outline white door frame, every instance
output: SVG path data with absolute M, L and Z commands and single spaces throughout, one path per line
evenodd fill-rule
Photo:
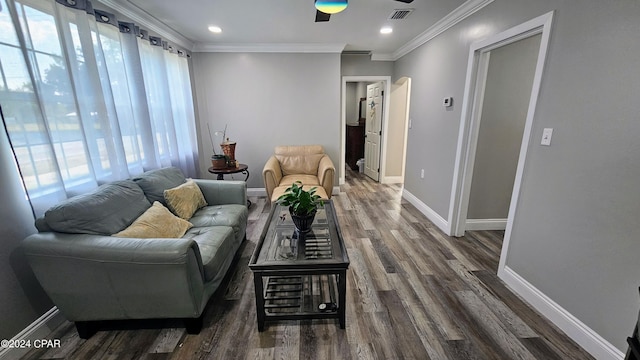
M 339 185 L 345 184 L 345 166 L 346 144 L 346 86 L 347 82 L 375 82 L 384 81 L 383 111 L 382 118 L 382 136 L 380 146 L 381 151 L 380 160 L 380 172 L 379 181 L 384 184 L 384 173 L 386 162 L 386 152 L 388 125 L 390 92 L 391 84 L 391 76 L 342 76 L 341 89 L 341 149 L 339 162 Z
M 405 175 L 406 171 L 406 160 L 408 144 L 408 138 L 409 122 L 411 91 L 411 78 L 405 76 L 397 80 L 393 85 L 397 85 L 402 86 L 405 82 L 407 85 L 407 94 L 405 106 L 406 106 L 405 116 L 403 120 L 403 127 L 404 125 L 403 134 L 404 138 L 403 145 L 402 155 L 401 176 L 392 178 L 386 177 L 389 182 L 396 183 L 400 183 L 404 184 Z M 388 94 L 391 96 L 391 93 Z
M 461 119 L 450 203 L 449 220 L 449 234 L 453 236 L 464 236 L 471 183 L 478 133 L 481 102 L 477 101 L 482 98 L 484 89 L 483 77 L 486 73 L 486 69 L 488 57 L 483 55 L 494 49 L 534 35 L 541 34 L 541 40 L 529 104 L 509 210 L 507 222 L 500 260 L 499 271 L 504 268 L 522 184 L 523 173 L 528 149 L 530 145 L 534 118 L 548 46 L 553 16 L 553 11 L 480 41 L 473 43 L 470 47 Z

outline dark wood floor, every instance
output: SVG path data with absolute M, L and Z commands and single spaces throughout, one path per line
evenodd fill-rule
M 200 335 L 190 335 L 175 321 L 115 323 L 112 330 L 101 331 L 88 340 L 79 339 L 72 324 L 66 323 L 50 335 L 51 339 L 62 339 L 62 348 L 34 350 L 24 358 L 33 359 L 389 359 L 592 359 L 589 355 L 507 289 L 496 275 L 503 232 L 474 231 L 461 238 L 451 238 L 441 232 L 411 205 L 401 198 L 401 188 L 396 185 L 381 185 L 348 170 L 347 182 L 334 200 L 351 262 L 348 272 L 347 325 L 345 331 L 338 328 L 337 320 L 291 321 L 269 324 L 265 332 L 259 333 L 256 328 L 253 282 L 247 263 L 265 223 L 269 207 L 264 198 L 252 198 L 247 236 L 238 261 L 220 290 L 213 297 L 205 311 L 204 327 Z

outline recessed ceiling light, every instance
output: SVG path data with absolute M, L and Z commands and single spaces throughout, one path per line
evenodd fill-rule
M 222 31 L 222 29 L 220 27 L 216 26 L 209 26 L 208 29 L 210 31 L 213 33 L 221 33 Z
M 383 27 L 380 29 L 380 33 L 383 34 L 389 34 L 393 32 L 393 29 L 390 27 Z

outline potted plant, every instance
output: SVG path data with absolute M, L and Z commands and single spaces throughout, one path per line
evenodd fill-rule
M 212 145 L 213 155 L 211 156 L 212 168 L 215 169 L 224 169 L 228 167 L 228 159 L 226 155 L 216 153 L 215 147 L 209 124 L 207 124 Z M 216 136 L 217 136 L 219 132 L 215 132 Z M 225 127 L 225 134 L 226 132 L 226 125 Z
M 320 196 L 315 194 L 317 188 L 313 187 L 308 191 L 303 190 L 302 182 L 297 181 L 285 190 L 285 193 L 279 197 L 276 201 L 280 205 L 289 207 L 289 211 L 295 226 L 298 231 L 303 234 L 308 233 L 311 229 L 311 225 L 315 217 L 318 207 L 322 205 L 322 202 L 319 202 Z

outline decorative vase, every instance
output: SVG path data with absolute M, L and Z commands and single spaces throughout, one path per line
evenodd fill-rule
M 228 140 L 220 144 L 221 147 L 223 152 L 228 158 L 229 162 L 235 162 L 235 154 L 236 142 L 229 142 Z
M 223 169 L 227 167 L 227 163 L 226 158 L 224 155 L 214 155 L 211 157 L 212 167 L 214 169 Z
M 295 226 L 299 233 L 304 234 L 310 232 L 311 226 L 313 222 L 317 211 L 311 213 L 303 216 L 296 215 L 290 210 L 290 214 L 293 222 Z

